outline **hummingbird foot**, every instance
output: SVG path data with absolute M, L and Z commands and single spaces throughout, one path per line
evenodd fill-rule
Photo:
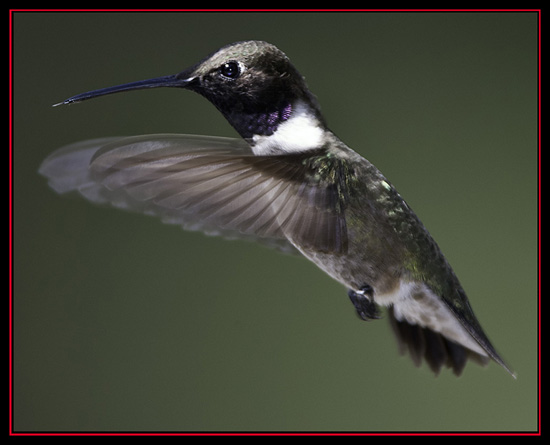
M 373 295 L 374 291 L 370 285 L 367 284 L 362 286 L 360 291 L 348 290 L 348 295 L 356 310 L 358 315 L 362 320 L 367 321 L 375 319 L 380 319 L 380 313 L 376 305 L 373 300 Z

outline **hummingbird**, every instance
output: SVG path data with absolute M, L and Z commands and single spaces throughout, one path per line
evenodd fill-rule
M 59 149 L 44 160 L 39 170 L 55 191 L 61 194 L 76 191 L 89 201 L 156 216 L 164 222 L 229 238 L 251 239 L 283 251 L 303 256 L 344 286 L 359 318 L 366 321 L 381 318 L 381 308 L 385 307 L 402 355 L 408 352 L 416 366 L 425 363 L 437 375 L 444 366 L 460 376 L 468 360 L 484 365 L 493 360 L 515 377 L 514 373 L 493 347 L 477 319 L 458 279 L 436 243 L 417 216 L 389 181 L 375 166 L 344 143 L 328 128 L 316 98 L 310 91 L 304 78 L 281 50 L 267 42 L 252 40 L 225 45 L 189 68 L 176 74 L 96 90 L 76 95 L 56 105 L 71 104 L 118 92 L 161 87 L 179 88 L 197 93 L 213 103 L 241 138 L 171 134 L 113 137 L 83 141 Z

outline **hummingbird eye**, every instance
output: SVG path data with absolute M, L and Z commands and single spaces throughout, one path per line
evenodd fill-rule
M 241 73 L 241 69 L 238 63 L 233 61 L 229 61 L 231 62 L 224 63 L 220 68 L 220 73 L 225 77 L 231 79 L 235 79 L 239 77 Z

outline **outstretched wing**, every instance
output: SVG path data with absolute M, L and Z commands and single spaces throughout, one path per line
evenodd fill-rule
M 58 150 L 44 161 L 39 171 L 48 178 L 50 186 L 59 193 L 77 191 L 91 202 L 108 203 L 116 207 L 158 216 L 165 222 L 178 224 L 187 229 L 231 237 L 256 239 L 284 250 L 294 250 L 293 246 L 316 249 L 323 252 L 343 253 L 347 248 L 347 232 L 342 208 L 341 195 L 334 173 L 319 177 L 309 156 L 294 154 L 275 156 L 255 156 L 244 141 L 237 139 L 182 135 L 149 135 L 136 137 L 99 139 L 77 143 Z

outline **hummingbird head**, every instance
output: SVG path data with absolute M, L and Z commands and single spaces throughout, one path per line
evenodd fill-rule
M 226 102 L 234 102 L 244 107 L 275 102 L 283 98 L 293 99 L 301 95 L 306 87 L 303 78 L 293 66 L 286 55 L 273 45 L 260 41 L 246 41 L 231 44 L 223 47 L 197 64 L 176 76 L 190 80 L 188 88 L 193 90 L 203 95 L 215 104 Z
M 137 89 L 160 87 L 172 87 L 188 89 L 205 97 L 220 111 L 243 138 L 251 138 L 255 136 L 269 136 L 274 133 L 280 124 L 288 120 L 298 103 L 322 122 L 322 118 L 316 99 L 309 90 L 303 77 L 291 63 L 287 56 L 275 46 L 266 42 L 250 40 L 226 45 L 191 67 L 177 74 L 97 90 L 77 95 L 66 100 L 61 104 L 69 104 L 108 94 Z
M 255 135 L 270 136 L 280 124 L 288 119 L 298 101 L 307 105 L 316 116 L 321 120 L 319 107 L 315 98 L 309 91 L 304 78 L 292 64 L 287 56 L 274 45 L 261 41 L 243 41 L 224 46 L 197 64 L 177 75 L 180 79 L 185 79 L 190 83 L 185 87 L 202 95 L 215 105 L 244 138 L 249 138 Z

